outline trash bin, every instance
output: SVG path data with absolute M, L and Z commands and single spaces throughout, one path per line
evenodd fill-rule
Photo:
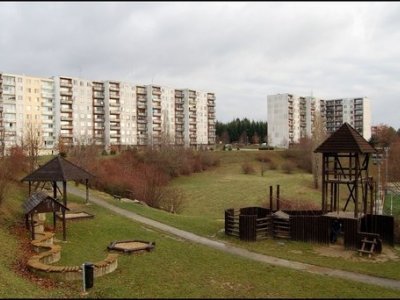
M 87 262 L 85 263 L 84 264 L 84 272 L 85 276 L 84 281 L 85 279 L 85 288 L 91 288 L 93 287 L 94 277 L 94 264 L 90 263 L 91 262 Z

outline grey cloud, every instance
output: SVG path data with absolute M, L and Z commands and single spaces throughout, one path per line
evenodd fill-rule
M 217 120 L 228 121 L 237 117 L 247 117 L 251 119 L 266 120 L 266 99 L 268 94 L 289 92 L 304 95 L 312 94 L 325 98 L 367 96 L 371 98 L 373 123 L 385 122 L 396 128 L 400 128 L 400 121 L 391 107 L 397 106 L 395 100 L 400 91 L 396 81 L 400 73 L 399 22 L 400 5 L 396 3 L 364 3 L 260 2 L 159 2 L 50 2 L 16 3 L 0 3 L 0 71 L 38 76 L 66 75 L 100 80 L 111 79 L 147 84 L 152 82 L 173 87 L 185 87 L 212 91 L 217 94 Z

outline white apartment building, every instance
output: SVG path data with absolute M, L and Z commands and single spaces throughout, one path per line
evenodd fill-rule
M 33 77 L 28 76 L 2 73 L 0 76 L 0 143 L 1 155 L 5 150 L 17 145 L 21 146 L 31 135 L 31 139 L 37 139 L 41 140 L 41 151 L 46 153 L 51 152 L 55 143 L 54 112 L 54 85 L 53 80 L 47 78 Z
M 361 98 L 352 98 L 329 100 L 324 100 L 313 97 L 305 97 L 299 96 L 287 94 L 267 95 L 268 135 L 269 144 L 275 147 L 279 147 L 288 148 L 290 144 L 298 142 L 301 137 L 311 137 L 315 118 L 317 114 L 321 116 L 323 124 L 325 125 L 328 133 L 332 133 L 337 129 L 345 122 L 347 122 L 362 134 L 365 139 L 369 139 L 371 135 L 370 127 L 371 117 L 369 99 L 365 97 Z
M 369 140 L 371 136 L 371 117 L 370 102 L 367 97 L 361 97 L 359 98 L 348 98 L 328 100 L 325 101 L 326 128 L 328 133 L 332 133 L 336 130 L 345 122 L 349 123 L 353 127 L 367 140 Z
M 21 145 L 25 137 L 28 127 L 32 128 L 41 139 L 41 152 L 50 153 L 55 150 L 57 143 L 61 142 L 67 146 L 81 144 L 95 144 L 109 150 L 114 147 L 158 145 L 166 143 L 191 147 L 209 147 L 215 145 L 215 95 L 211 93 L 153 85 L 138 85 L 117 81 L 95 81 L 64 76 L 57 76 L 50 78 L 29 77 L 24 75 L 16 75 L 0 73 L 0 149 L 7 149 L 15 145 Z

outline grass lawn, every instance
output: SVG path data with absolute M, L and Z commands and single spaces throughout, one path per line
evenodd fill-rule
M 79 208 L 96 215 L 93 219 L 69 221 L 67 228 L 68 242 L 62 242 L 61 261 L 57 264 L 81 264 L 88 261 L 93 262 L 104 258 L 107 254 L 106 246 L 113 240 L 138 239 L 156 242 L 155 251 L 140 254 L 120 255 L 118 268 L 115 272 L 95 279 L 94 286 L 89 293 L 89 297 L 100 298 L 231 298 L 282 297 L 286 298 L 307 297 L 398 297 L 398 291 L 322 276 L 262 264 L 185 241 L 161 232 L 147 228 L 140 224 L 119 216 L 95 205 L 84 206 L 84 200 L 76 197 L 69 197 L 69 201 L 83 205 Z M 71 288 L 78 293 L 81 282 L 75 282 Z M 56 237 L 61 238 L 61 230 L 59 230 Z
M 249 175 L 241 174 L 241 165 L 244 160 L 252 163 L 257 170 L 257 163 L 254 159 L 258 152 L 254 151 L 224 151 L 214 153 L 220 155 L 221 163 L 220 167 L 190 176 L 179 177 L 171 183 L 182 190 L 185 196 L 185 206 L 183 212 L 177 215 L 135 204 L 117 202 L 105 193 L 93 192 L 118 206 L 178 228 L 211 238 L 219 239 L 245 248 L 253 251 L 269 255 L 318 265 L 363 273 L 377 276 L 400 279 L 400 272 L 398 272 L 399 261 L 391 259 L 378 263 L 373 259 L 359 259 L 355 250 L 350 258 L 325 256 L 319 253 L 321 246 L 317 244 L 278 240 L 270 239 L 253 243 L 243 242 L 237 239 L 229 237 L 224 234 L 224 209 L 232 207 L 236 208 L 260 205 L 268 199 L 269 186 L 274 185 L 274 191 L 278 183 L 281 187 L 281 198 L 296 199 L 299 204 L 308 201 L 319 204 L 321 195 L 319 191 L 312 188 L 312 175 L 299 172 L 292 174 L 285 174 L 279 170 L 268 170 L 262 177 L 260 173 Z M 276 152 L 272 151 L 268 153 L 279 163 L 283 162 Z M 400 250 L 385 245 L 395 256 L 400 257 Z
M 58 264 L 73 265 L 99 261 L 107 255 L 107 245 L 113 240 L 137 239 L 157 242 L 153 252 L 120 256 L 118 270 L 95 280 L 94 288 L 90 290 L 89 297 L 110 298 L 205 298 L 209 297 L 230 298 L 281 297 L 285 298 L 308 297 L 382 298 L 387 297 L 398 298 L 399 292 L 345 280 L 311 274 L 262 264 L 185 241 L 116 215 L 96 205 L 84 206 L 84 200 L 70 195 L 69 202 L 79 204 L 81 209 L 96 215 L 93 219 L 67 221 L 67 242 L 61 242 L 62 247 L 61 260 Z M 254 159 L 259 151 L 215 151 L 221 161 L 220 167 L 190 176 L 175 179 L 172 184 L 182 190 L 186 199 L 183 212 L 177 215 L 135 204 L 119 202 L 108 195 L 97 191 L 90 192 L 116 205 L 172 226 L 204 236 L 216 239 L 260 253 L 303 262 L 390 278 L 400 279 L 399 262 L 395 260 L 378 263 L 373 260 L 358 261 L 356 256 L 349 259 L 321 255 L 317 252 L 320 246 L 315 244 L 271 239 L 253 243 L 247 243 L 223 234 L 225 208 L 261 205 L 269 199 L 269 185 L 281 185 L 281 198 L 294 200 L 300 204 L 304 202 L 320 203 L 320 193 L 312 188 L 312 175 L 297 171 L 292 174 L 285 174 L 279 170 L 268 170 L 261 176 L 259 163 Z M 5 252 L 0 259 L 0 297 L 80 297 L 81 282 L 65 283 L 52 289 L 43 289 L 15 274 L 10 268 L 16 256 L 13 251 L 17 243 L 6 227 L 2 226 L 0 236 L 2 243 L 6 243 Z M 14 223 L 8 212 L 18 211 L 24 197 L 17 188 L 12 200 L 2 207 L 2 221 L 5 225 Z M 246 161 L 254 165 L 256 173 L 252 175 L 241 174 L 241 164 Z M 280 165 L 283 161 L 276 151 L 268 151 L 268 155 Z M 393 249 L 395 255 L 400 256 L 399 250 Z M 57 235 L 60 240 L 62 236 L 60 228 Z M 6 286 L 10 292 L 3 290 Z

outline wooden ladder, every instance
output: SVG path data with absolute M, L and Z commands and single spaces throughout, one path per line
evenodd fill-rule
M 365 237 L 361 240 L 362 244 L 361 249 L 358 250 L 360 256 L 362 256 L 364 253 L 369 255 L 367 256 L 370 257 L 373 253 L 376 245 L 377 245 L 377 241 L 375 237 L 371 240 L 366 237 Z M 369 247 L 369 249 L 365 249 L 367 248 L 368 245 Z

